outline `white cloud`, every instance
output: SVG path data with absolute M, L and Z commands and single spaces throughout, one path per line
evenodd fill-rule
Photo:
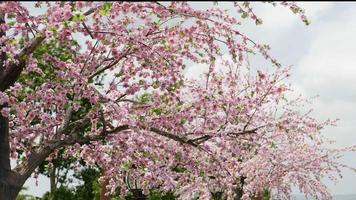
M 272 37 L 279 38 L 275 36 L 281 35 L 289 31 L 289 30 L 297 25 L 303 25 L 300 19 L 299 15 L 294 15 L 290 9 L 279 5 L 274 8 L 272 6 L 265 5 L 261 6 L 258 6 L 256 10 L 256 14 L 263 19 L 262 29 L 265 31 L 270 31 L 274 33 Z M 324 12 L 331 8 L 333 4 L 332 2 L 315 3 L 306 2 L 302 2 L 297 4 L 305 9 L 306 15 L 311 22 L 316 21 L 321 15 Z
M 352 101 L 356 102 L 356 87 L 352 87 L 356 84 L 356 60 L 355 56 L 356 50 L 356 39 L 355 41 L 356 28 L 352 22 L 356 19 L 355 15 L 350 21 L 344 22 L 338 22 L 327 24 L 323 27 L 320 28 L 320 33 L 312 44 L 306 55 L 299 64 L 298 68 L 302 79 L 302 84 L 306 87 L 310 88 L 309 92 L 320 92 L 322 96 L 327 97 L 329 100 L 342 98 L 346 101 Z
M 356 143 L 356 123 L 355 119 L 356 107 L 356 40 L 356 28 L 353 23 L 356 19 L 356 7 L 352 7 L 343 10 L 333 7 L 329 12 L 334 14 L 319 19 L 314 25 L 316 28 L 312 39 L 308 49 L 299 49 L 305 51 L 304 55 L 296 67 L 296 76 L 295 83 L 308 97 L 318 94 L 321 96 L 315 102 L 314 106 L 315 110 L 314 114 L 318 119 L 335 118 L 341 119 L 337 127 L 328 128 L 323 132 L 327 137 L 336 141 L 335 146 L 340 147 L 349 146 Z M 355 193 L 354 188 L 354 181 L 356 178 L 356 173 L 346 169 L 342 171 L 345 177 L 336 184 L 334 184 L 329 181 L 325 181 L 333 194 L 340 194 Z M 347 164 L 356 167 L 356 160 L 355 153 L 348 153 L 342 161 Z

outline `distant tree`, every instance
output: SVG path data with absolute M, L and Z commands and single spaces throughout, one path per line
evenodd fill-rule
M 98 169 L 88 168 L 87 169 L 83 169 L 80 173 L 81 174 L 76 174 L 75 177 L 83 182 L 84 183 L 75 187 L 75 195 L 76 199 L 81 200 L 88 200 L 86 199 L 95 200 L 99 200 L 100 198 L 100 189 L 99 185 L 98 180 L 100 176 L 100 172 Z
M 54 191 L 53 192 L 49 192 L 45 193 L 42 199 L 43 200 L 77 200 L 75 195 L 75 191 L 74 191 L 66 186 L 62 185 Z

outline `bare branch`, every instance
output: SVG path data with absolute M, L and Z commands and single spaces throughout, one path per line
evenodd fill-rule
M 257 130 L 263 127 L 264 127 L 266 126 L 261 126 L 250 130 L 246 130 L 239 132 L 230 132 L 226 134 L 230 135 L 234 135 L 239 136 L 248 134 L 252 134 L 257 133 Z M 203 143 L 208 140 L 214 137 L 213 135 L 204 135 L 202 136 L 197 138 L 191 139 L 189 141 L 194 143 L 198 145 Z
M 188 144 L 195 147 L 197 147 L 199 146 L 190 140 L 184 137 L 181 137 L 171 133 L 164 131 L 161 130 L 157 128 L 152 127 L 154 128 L 149 128 L 149 130 L 157 134 L 168 138 L 183 144 Z
M 106 70 L 116 65 L 117 64 L 124 58 L 128 55 L 130 50 L 132 49 L 130 48 L 128 49 L 118 58 L 114 61 L 110 63 L 110 64 L 106 66 L 101 69 L 100 69 L 91 75 L 90 75 L 88 79 L 90 80 L 94 78 L 96 76 L 102 73 Z
M 94 39 L 94 37 L 92 33 L 83 21 L 82 24 L 85 29 L 92 39 Z

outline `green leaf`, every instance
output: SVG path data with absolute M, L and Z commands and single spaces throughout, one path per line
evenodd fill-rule
M 69 27 L 69 22 L 68 21 L 65 21 L 63 22 L 62 23 L 65 28 L 67 28 Z
M 139 120 L 142 121 L 146 120 L 145 119 L 145 116 L 141 116 L 143 115 L 139 116 Z
M 262 23 L 262 19 L 258 18 L 255 20 L 256 25 L 261 25 Z
M 14 26 L 16 23 L 16 21 L 11 21 L 9 22 L 8 23 L 9 26 Z
M 111 3 L 107 2 L 105 2 L 103 6 L 104 11 L 105 10 L 109 10 L 111 7 Z
M 102 15 L 109 15 L 110 13 L 111 3 L 107 2 L 105 2 L 99 11 L 99 14 Z
M 174 167 L 173 166 L 172 171 L 179 173 L 182 173 L 186 171 L 187 169 L 185 167 L 181 166 L 180 167 L 179 165 Z
M 240 16 L 243 18 L 244 18 L 248 17 L 248 13 L 246 12 L 242 12 L 244 13 Z
M 125 162 L 122 164 L 122 167 L 126 169 L 130 168 L 133 164 L 133 162 L 129 160 Z
M 310 25 L 310 22 L 306 19 L 305 19 L 302 21 L 306 24 L 304 25 Z
M 73 18 L 74 23 L 75 22 L 81 21 L 85 19 L 85 15 L 81 13 L 78 13 L 74 14 L 72 20 Z
M 145 93 L 139 97 L 138 100 L 142 103 L 146 103 L 151 101 L 152 99 L 152 98 L 151 94 L 147 93 Z
M 161 113 L 161 110 L 158 108 L 154 108 L 153 107 L 152 112 L 158 115 L 162 114 Z

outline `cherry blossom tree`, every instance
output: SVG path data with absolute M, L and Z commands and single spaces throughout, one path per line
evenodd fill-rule
M 330 193 L 320 179 L 325 176 L 335 179 L 341 165 L 337 160 L 347 148 L 338 150 L 325 147 L 325 140 L 319 132 L 324 126 L 333 125 L 334 121 L 319 122 L 308 113 L 297 111 L 306 102 L 302 98 L 288 99 L 285 95 L 291 90 L 285 81 L 289 76 L 289 69 L 278 63 L 269 53 L 269 45 L 258 44 L 239 30 L 245 20 L 253 20 L 258 26 L 263 20 L 256 16 L 249 2 L 231 3 L 232 11 L 239 13 L 237 18 L 215 5 L 206 10 L 193 9 L 187 2 L 110 2 L 40 2 L 35 5 L 44 8 L 45 14 L 31 15 L 26 7 L 18 2 L 2 2 L 0 8 L 0 41 L 1 45 L 0 66 L 0 199 L 15 199 L 24 183 L 44 160 L 50 161 L 63 149 L 66 156 L 84 159 L 87 165 L 99 165 L 104 173 L 100 179 L 107 182 L 109 191 L 113 192 L 120 187 L 122 195 L 134 184 L 144 190 L 155 187 L 165 190 L 174 189 L 181 200 L 198 195 L 203 199 L 209 199 L 214 192 L 223 192 L 224 197 L 232 199 L 237 193 L 241 199 L 251 199 L 268 190 L 277 198 L 290 198 L 291 186 L 297 186 L 304 193 L 319 199 L 331 199 Z M 272 65 L 267 72 L 248 65 L 247 55 L 262 55 Z M 185 78 L 185 70 L 195 64 L 205 64 L 208 70 L 202 77 L 189 79 Z M 303 9 L 292 3 L 281 3 L 299 16 L 308 25 Z M 42 51 L 50 42 L 66 52 L 64 56 L 60 52 Z M 15 167 L 10 166 L 10 159 L 17 161 Z

